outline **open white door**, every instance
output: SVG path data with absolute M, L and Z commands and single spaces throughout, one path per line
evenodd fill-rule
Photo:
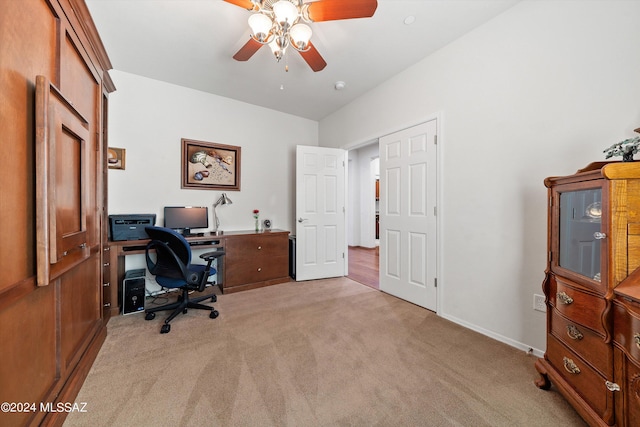
M 296 181 L 296 281 L 307 280 L 341 276 L 345 275 L 345 252 L 346 248 L 345 213 L 345 171 L 346 151 L 341 149 L 309 146 L 297 146 Z
M 437 120 L 430 121 L 396 133 L 380 138 L 380 290 L 406 300 L 430 310 L 436 311 L 436 262 L 437 258 L 436 185 L 436 146 Z

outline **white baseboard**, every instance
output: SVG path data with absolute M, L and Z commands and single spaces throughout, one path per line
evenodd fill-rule
M 453 316 L 440 313 L 440 316 L 445 319 L 451 321 L 464 327 L 501 342 L 532 355 L 538 357 L 544 357 L 544 351 L 539 349 L 533 348 L 526 344 L 514 340 L 478 326 L 462 320 Z

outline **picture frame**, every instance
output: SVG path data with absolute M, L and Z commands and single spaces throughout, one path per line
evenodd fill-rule
M 107 152 L 107 164 L 109 169 L 119 169 L 124 170 L 125 168 L 126 153 L 126 149 L 113 147 L 108 147 Z
M 187 139 L 181 139 L 182 148 L 181 165 L 182 188 L 240 191 L 241 165 L 241 147 Z

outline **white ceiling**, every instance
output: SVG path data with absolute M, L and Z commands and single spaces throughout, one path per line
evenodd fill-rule
M 248 19 L 250 12 L 221 0 L 86 0 L 114 69 L 203 91 L 315 120 L 320 120 L 389 78 L 516 4 L 518 0 L 380 0 L 373 18 L 368 18 L 312 23 L 312 42 L 329 65 L 321 72 L 313 72 L 296 51 L 289 49 L 284 59 L 278 64 L 268 47 L 263 47 L 247 62 L 237 62 L 231 58 L 249 38 Z M 340 91 L 333 89 L 336 81 L 345 81 L 346 87 Z M 410 25 L 403 24 L 407 16 L 415 16 L 415 22 Z M 290 70 L 285 73 L 285 62 Z

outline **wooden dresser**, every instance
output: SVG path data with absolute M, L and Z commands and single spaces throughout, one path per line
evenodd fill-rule
M 636 379 L 634 393 L 629 382 L 629 374 L 639 375 L 638 359 L 640 348 L 633 349 L 630 324 L 637 320 L 635 333 L 640 333 L 640 313 L 633 311 L 632 303 L 622 299 L 614 303 L 614 291 L 640 264 L 640 163 L 628 162 L 598 162 L 590 165 L 571 176 L 546 178 L 549 196 L 548 233 L 548 262 L 543 287 L 547 305 L 547 347 L 544 358 L 537 360 L 535 366 L 541 376 L 536 383 L 540 388 L 548 389 L 552 383 L 590 425 L 611 425 L 630 426 L 630 411 L 638 412 L 638 392 L 640 388 L 640 379 Z
M 616 421 L 619 426 L 636 426 L 640 420 L 640 268 L 637 269 L 615 289 L 615 296 L 613 308 L 614 340 L 614 362 L 615 372 L 614 376 L 616 384 L 619 388 L 621 398 L 616 399 Z
M 224 279 L 222 289 L 224 293 L 228 293 L 251 289 L 290 281 L 289 272 L 289 231 L 273 230 L 264 232 L 246 231 L 238 231 L 224 234 L 224 247 L 226 254 L 224 258 Z

